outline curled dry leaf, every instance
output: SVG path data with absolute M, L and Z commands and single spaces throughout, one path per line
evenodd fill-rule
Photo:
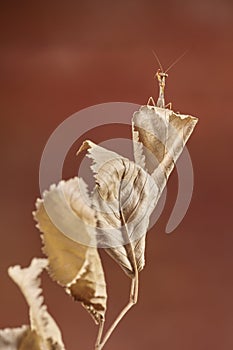
M 148 171 L 154 179 L 161 193 L 165 186 L 168 178 L 187 141 L 191 135 L 198 120 L 197 118 L 187 115 L 180 114 L 170 110 L 153 106 L 142 106 L 139 111 L 135 112 L 132 121 L 134 148 L 134 156 L 137 164 L 141 164 L 141 160 L 143 155 L 143 161 L 145 165 L 144 169 Z M 141 152 L 137 152 L 139 148 Z
M 133 263 L 134 259 L 139 272 L 144 265 L 145 236 L 148 228 L 150 215 L 156 205 L 175 163 L 182 151 L 198 120 L 194 117 L 178 114 L 170 110 L 149 106 L 142 106 L 139 111 L 135 112 L 132 120 L 134 152 L 135 163 L 130 161 L 114 152 L 105 149 L 96 145 L 90 141 L 85 141 L 78 152 L 87 149 L 88 155 L 93 161 L 92 169 L 95 173 L 96 183 L 92 198 L 92 205 L 96 212 L 98 232 L 98 242 L 119 264 L 129 276 L 134 277 L 135 273 Z
M 149 174 L 138 165 L 131 161 L 117 154 L 99 146 L 90 141 L 85 141 L 78 152 L 88 149 L 88 155 L 93 161 L 92 169 L 95 173 L 96 185 L 92 197 L 92 205 L 95 210 L 97 219 L 97 230 L 98 244 L 106 250 L 116 261 L 123 269 L 129 277 L 135 277 L 135 269 L 140 272 L 144 266 L 145 235 L 149 224 L 149 218 L 151 213 L 154 208 L 158 194 L 158 189 L 154 181 Z
M 36 259 L 35 257 L 32 261 L 30 266 L 26 268 L 22 268 L 19 266 L 10 267 L 8 271 L 10 276 L 19 287 L 23 294 L 29 306 L 30 326 L 22 326 L 21 328 L 11 329 L 7 329 L 0 331 L 0 348 L 6 350 L 65 350 L 60 331 L 54 320 L 48 312 L 46 307 L 43 303 L 44 299 L 42 295 L 41 296 L 40 280 L 39 276 L 48 263 L 47 259 Z
M 96 220 L 94 212 L 90 206 L 86 186 L 82 179 L 75 178 L 66 182 L 62 181 L 56 186 L 52 186 L 49 191 L 44 192 L 43 200 L 38 200 L 36 204 L 37 209 L 33 216 L 38 223 L 38 227 L 42 233 L 42 238 L 44 246 L 44 253 L 48 256 L 49 264 L 49 271 L 52 278 L 62 286 L 65 287 L 66 291 L 76 300 L 80 301 L 93 317 L 97 324 L 104 319 L 107 298 L 105 278 L 100 258 L 96 247 L 89 245 L 94 245 Z M 85 245 L 79 242 L 85 242 Z

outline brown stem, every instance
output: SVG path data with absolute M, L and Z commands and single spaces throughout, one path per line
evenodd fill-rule
M 95 345 L 95 349 L 98 350 L 99 348 L 99 347 L 101 340 L 103 331 L 104 325 L 105 320 L 101 320 L 99 326 L 97 337 Z
M 137 303 L 138 297 L 138 289 L 139 283 L 138 270 L 135 256 L 131 241 L 127 245 L 130 256 L 133 270 L 135 275 L 134 276 L 131 283 L 130 296 L 128 304 L 126 305 L 117 317 L 106 333 L 102 341 L 99 345 L 96 350 L 101 350 L 119 323 L 130 309 L 131 309 L 131 307 Z M 121 212 L 121 216 L 124 227 L 127 233 L 128 238 L 129 237 L 128 228 L 127 229 L 127 224 L 124 217 L 123 212 Z
M 106 333 L 101 343 L 96 348 L 96 350 L 101 350 L 104 346 L 111 335 L 116 328 L 119 323 L 130 309 L 131 309 L 131 307 L 137 303 L 138 295 L 138 283 L 139 285 L 138 273 L 137 268 L 135 272 L 135 277 L 133 278 L 131 283 L 130 298 L 128 303 L 123 309 L 117 317 Z

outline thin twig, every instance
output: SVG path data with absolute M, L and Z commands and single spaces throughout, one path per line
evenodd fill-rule
M 105 320 L 101 320 L 99 326 L 97 337 L 95 345 L 95 349 L 99 349 L 99 347 L 101 340 L 104 327 Z
M 134 279 L 132 280 L 131 284 L 131 288 L 130 299 L 128 303 L 123 309 L 117 317 L 106 333 L 102 341 L 97 348 L 99 350 L 101 350 L 104 346 L 111 335 L 116 328 L 119 323 L 130 309 L 131 309 L 131 307 L 135 305 L 137 301 L 138 293 L 138 272 L 137 272 Z
M 117 317 L 104 336 L 103 340 L 102 341 L 96 349 L 97 350 L 101 350 L 104 346 L 111 335 L 116 328 L 119 323 L 130 309 L 137 303 L 138 297 L 139 280 L 138 271 L 136 260 L 133 248 L 131 242 L 126 245 L 131 249 L 132 266 L 135 274 L 133 279 L 132 279 L 130 291 L 130 296 L 128 304 L 126 305 Z M 127 232 L 129 238 L 128 230 L 123 213 L 121 213 L 122 220 L 124 224 L 124 227 Z

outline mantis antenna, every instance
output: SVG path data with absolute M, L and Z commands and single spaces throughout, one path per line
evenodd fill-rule
M 168 76 L 167 72 L 177 63 L 182 59 L 187 52 L 189 50 L 187 50 L 180 56 L 164 71 L 163 67 L 157 55 L 154 50 L 152 50 L 153 54 L 157 61 L 160 68 L 158 70 L 155 75 L 156 79 L 157 78 L 159 85 L 159 95 L 156 105 L 153 98 L 154 97 L 150 97 L 148 101 L 147 105 L 150 105 L 151 102 L 153 106 L 154 106 L 162 108 L 166 108 L 167 105 L 165 103 L 165 93 L 166 79 Z M 169 103 L 170 106 L 171 108 L 171 103 Z
M 176 64 L 185 56 L 188 51 L 187 49 L 186 51 L 175 60 L 165 71 L 166 74 L 175 64 Z

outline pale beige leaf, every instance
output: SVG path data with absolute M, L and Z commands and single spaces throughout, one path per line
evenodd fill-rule
M 134 157 L 135 163 L 142 167 L 142 168 L 146 170 L 145 157 L 143 148 L 143 144 L 139 141 L 139 132 L 135 130 L 132 127 L 133 141 Z M 133 123 L 132 124 L 133 126 Z
M 80 301 L 93 317 L 97 324 L 104 318 L 107 296 L 105 278 L 100 258 L 96 247 L 91 245 L 96 245 L 95 238 L 95 232 L 96 220 L 94 211 L 90 206 L 89 200 L 84 182 L 81 179 L 75 178 L 66 182 L 62 181 L 56 186 L 52 186 L 50 190 L 45 192 L 43 199 L 36 202 L 37 209 L 34 216 L 38 223 L 38 227 L 43 234 L 42 238 L 44 245 L 43 249 L 49 260 L 49 271 L 53 279 L 66 289 L 67 293 L 71 294 L 75 300 Z
M 29 326 L 24 325 L 24 326 L 17 328 L 7 328 L 3 330 L 0 330 L 0 349 L 3 350 L 19 350 L 20 345 L 22 342 L 22 341 L 27 335 L 29 331 Z
M 22 292 L 29 306 L 30 324 L 30 331 L 23 338 L 18 349 L 23 350 L 27 348 L 26 343 L 33 343 L 36 350 L 50 350 L 54 349 L 59 350 L 65 350 L 60 331 L 56 323 L 49 313 L 48 313 L 46 305 L 43 304 L 44 299 L 42 295 L 42 290 L 40 286 L 41 281 L 39 277 L 42 271 L 46 268 L 48 263 L 47 259 L 38 259 L 34 258 L 32 261 L 30 266 L 26 268 L 22 268 L 18 266 L 11 267 L 7 270 L 10 276 L 18 286 Z
M 47 342 L 42 342 L 39 336 L 36 332 L 31 330 L 29 326 L 23 326 L 19 328 L 7 328 L 3 330 L 0 330 L 0 349 L 3 350 L 60 350 L 62 349 L 60 345 L 56 343 L 53 343 L 50 338 Z
M 28 330 L 22 340 L 18 349 L 19 350 L 42 350 L 40 338 L 39 337 L 35 331 Z M 59 350 L 62 348 L 57 344 L 53 344 L 50 339 L 49 339 L 46 345 L 48 350 Z
M 135 277 L 135 259 L 138 271 L 142 270 L 144 266 L 145 237 L 149 222 L 149 218 L 151 213 L 154 208 L 158 194 L 158 189 L 154 181 L 149 174 L 136 164 L 121 156 L 96 145 L 90 141 L 85 141 L 80 150 L 88 149 L 88 156 L 93 159 L 93 163 L 92 168 L 95 172 L 96 184 L 92 198 L 92 205 L 96 212 L 97 219 L 97 237 L 99 246 L 104 247 L 106 250 L 117 262 L 121 266 L 128 276 Z
M 158 186 L 160 191 L 162 191 L 173 168 L 175 163 L 180 155 L 198 120 L 197 118 L 187 115 L 176 113 L 171 110 L 150 106 L 142 106 L 139 111 L 135 112 L 132 120 L 133 132 L 133 138 L 135 145 L 134 154 L 137 164 L 141 155 L 138 155 L 137 146 L 138 142 L 141 142 L 143 146 L 143 154 L 145 158 L 145 168 L 152 176 L 155 180 Z

